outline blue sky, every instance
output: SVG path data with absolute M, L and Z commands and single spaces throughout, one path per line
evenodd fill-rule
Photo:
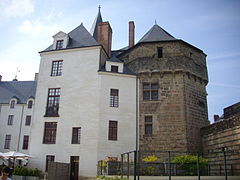
M 67 33 L 82 23 L 89 31 L 96 16 L 98 9 L 98 5 L 102 6 L 101 10 L 104 21 L 109 21 L 113 30 L 113 49 L 117 49 L 128 45 L 128 21 L 132 20 L 135 21 L 136 33 L 136 42 L 154 25 L 155 19 L 158 24 L 176 38 L 181 39 L 203 50 L 207 55 L 207 63 L 208 67 L 209 83 L 207 87 L 208 99 L 209 118 L 212 122 L 213 113 L 221 115 L 223 108 L 240 101 L 240 0 L 204 0 L 200 1 L 190 0 L 120 0 L 58 0 L 0 0 L 0 30 L 2 43 L 0 43 L 0 73 L 3 77 L 3 81 L 8 81 L 14 78 L 17 69 L 19 67 L 18 80 L 33 80 L 35 72 L 38 72 L 40 58 L 38 52 L 49 46 L 52 42 L 52 36 L 61 30 Z

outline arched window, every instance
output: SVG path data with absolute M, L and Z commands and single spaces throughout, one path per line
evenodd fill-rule
M 28 102 L 28 108 L 31 109 L 33 104 L 33 102 L 34 101 L 30 100 Z
M 15 104 L 15 100 L 11 100 L 10 104 L 10 108 L 14 108 Z

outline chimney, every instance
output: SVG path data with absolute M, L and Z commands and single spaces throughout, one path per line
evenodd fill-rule
M 134 21 L 129 21 L 129 48 L 133 47 L 134 45 L 135 30 L 135 28 Z
M 219 120 L 219 115 L 214 115 L 214 122 L 215 122 Z
M 35 73 L 34 81 L 37 81 L 38 79 L 38 73 Z
M 0 83 L 2 80 L 2 76 L 0 74 Z
M 111 56 L 111 52 L 112 36 L 112 30 L 110 25 L 109 22 L 102 22 L 98 24 L 98 37 L 97 35 L 98 41 L 97 39 L 98 43 L 99 43 L 103 46 L 109 57 Z

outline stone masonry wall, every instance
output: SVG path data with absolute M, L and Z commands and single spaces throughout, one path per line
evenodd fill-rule
M 139 88 L 139 105 L 140 109 L 139 113 L 140 143 L 140 149 L 143 150 L 154 151 L 159 150 L 188 152 L 197 150 L 200 145 L 200 128 L 209 124 L 208 119 L 206 92 L 205 88 L 208 81 L 206 62 L 206 56 L 203 52 L 192 47 L 181 41 L 173 41 L 169 42 L 143 43 L 118 56 L 123 60 L 129 69 L 138 74 L 138 77 L 140 81 Z M 143 83 L 145 82 L 158 83 L 159 87 L 158 92 L 158 100 L 154 101 L 153 100 L 149 101 L 143 100 Z M 146 136 L 144 133 L 144 117 L 150 114 L 153 118 L 153 132 L 152 136 Z M 163 51 L 163 57 L 158 59 L 157 51 L 158 47 L 162 47 Z
M 240 112 L 239 114 L 231 117 L 227 119 L 221 120 L 215 123 L 205 127 L 201 129 L 202 148 L 205 154 L 207 154 L 206 158 L 208 158 L 209 162 L 212 166 L 214 165 L 217 167 L 222 164 L 223 167 L 223 159 L 222 148 L 225 147 L 228 167 L 231 171 L 230 173 L 233 175 L 240 175 L 240 153 L 239 155 L 240 149 Z

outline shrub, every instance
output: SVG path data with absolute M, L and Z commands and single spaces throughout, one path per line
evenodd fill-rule
M 170 162 L 175 163 L 181 164 L 180 165 L 183 169 L 184 170 L 186 171 L 186 175 L 192 175 L 196 174 L 197 170 L 197 156 L 189 155 L 181 155 L 176 157 Z M 206 166 L 207 166 L 208 161 L 209 160 L 201 157 L 199 157 L 199 168 L 201 169 L 205 167 Z
M 146 166 L 148 167 L 143 167 L 141 168 L 142 170 L 143 175 L 153 175 L 154 169 L 154 167 L 150 166 L 150 164 L 151 163 L 153 163 L 157 161 L 159 159 L 154 155 L 150 156 L 148 156 L 142 159 L 143 162 L 149 163 L 148 165 L 147 163 Z
M 14 175 L 25 176 L 34 176 L 38 177 L 40 174 L 41 173 L 40 170 L 36 169 L 38 168 L 32 169 L 21 166 L 16 166 L 14 169 L 13 173 Z

